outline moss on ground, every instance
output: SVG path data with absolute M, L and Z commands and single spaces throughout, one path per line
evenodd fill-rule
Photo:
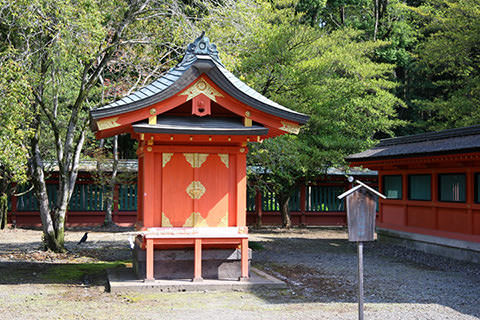
M 92 276 L 105 273 L 104 272 L 108 269 L 120 267 L 125 267 L 132 262 L 128 261 L 115 261 L 113 262 L 83 263 L 77 264 L 71 264 L 53 265 L 39 275 L 41 279 L 57 282 L 61 282 L 70 281 L 74 282 L 82 280 L 86 276 Z
M 248 245 L 250 249 L 254 250 L 252 251 L 257 251 L 265 249 L 264 245 L 260 242 L 256 241 L 249 241 Z

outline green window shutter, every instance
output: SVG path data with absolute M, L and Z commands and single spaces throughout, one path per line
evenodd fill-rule
M 137 184 L 123 184 L 119 186 L 119 197 L 118 202 L 120 211 L 136 211 L 137 209 Z
M 383 176 L 383 194 L 386 195 L 387 199 L 402 199 L 402 176 L 400 175 L 387 175 Z
M 76 184 L 69 203 L 68 207 L 69 211 L 104 211 L 104 206 L 103 195 L 104 189 L 101 185 L 87 184 Z
M 409 200 L 418 200 L 431 201 L 431 175 L 427 174 L 422 175 L 408 175 L 409 186 L 408 193 Z
M 289 203 L 289 210 L 292 211 L 300 211 L 300 192 L 298 188 L 292 193 Z
M 322 211 L 320 212 L 335 211 L 343 211 L 344 205 L 343 200 L 340 200 L 336 197 L 344 192 L 344 187 L 338 186 L 310 186 L 306 188 L 306 211 L 311 212 L 315 212 Z
M 39 209 L 38 201 L 35 198 L 33 190 L 30 190 L 29 192 L 17 198 L 17 211 L 38 211 Z M 19 194 L 20 192 L 24 192 L 27 190 L 28 186 L 21 186 L 19 189 Z
M 439 200 L 447 202 L 465 202 L 466 198 L 465 191 L 466 193 L 466 178 L 465 174 L 439 174 Z
M 279 211 L 280 207 L 278 202 L 276 199 L 276 194 L 272 192 L 266 191 L 263 193 L 262 200 L 262 211 L 266 212 Z

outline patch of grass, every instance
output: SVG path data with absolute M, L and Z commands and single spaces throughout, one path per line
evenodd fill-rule
M 70 281 L 74 282 L 79 281 L 85 276 L 88 275 L 89 276 L 105 272 L 105 270 L 118 267 L 124 267 L 131 262 L 129 261 L 116 261 L 112 262 L 90 263 L 73 264 L 53 265 L 44 272 L 39 275 L 42 279 L 52 281 Z
M 248 243 L 249 248 L 253 250 L 253 251 L 257 251 L 265 249 L 263 245 L 259 242 L 255 241 L 249 241 L 249 245 Z

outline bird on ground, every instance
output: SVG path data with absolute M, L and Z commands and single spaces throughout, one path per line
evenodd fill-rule
M 86 241 L 88 237 L 88 232 L 85 232 L 85 233 L 81 239 L 78 243 L 77 245 L 80 245 L 82 243 L 86 242 Z

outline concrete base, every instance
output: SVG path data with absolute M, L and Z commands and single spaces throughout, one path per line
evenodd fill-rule
M 196 291 L 246 291 L 257 288 L 282 289 L 288 288 L 284 281 L 282 281 L 255 268 L 251 268 L 250 278 L 241 280 L 214 280 L 208 279 L 198 282 L 194 282 L 190 279 L 168 280 L 158 280 L 150 281 L 138 280 L 132 269 L 127 268 L 125 269 L 107 270 L 108 282 L 107 287 L 107 291 L 116 293 L 121 292 L 173 292 Z
M 445 238 L 393 230 L 389 229 L 377 228 L 377 236 L 380 241 L 386 241 L 428 253 L 443 256 L 454 259 L 459 260 L 477 263 L 480 263 L 480 243 L 469 242 L 460 240 Z
M 202 249 L 202 278 L 208 279 L 238 280 L 241 275 L 241 253 L 240 249 Z M 184 279 L 193 278 L 194 272 L 194 249 L 183 249 L 179 250 L 154 250 L 154 275 L 155 279 Z M 146 279 L 146 252 L 136 244 L 133 250 L 133 269 L 139 279 Z M 249 249 L 249 266 L 251 258 L 251 249 Z

